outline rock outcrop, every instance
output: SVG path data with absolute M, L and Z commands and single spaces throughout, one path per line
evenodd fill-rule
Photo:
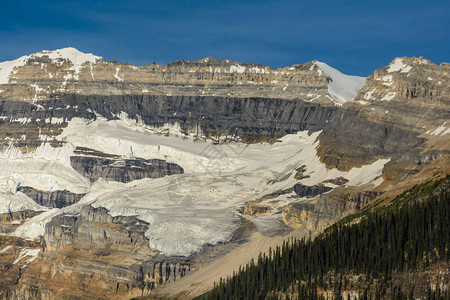
M 269 67 L 248 63 L 242 63 L 231 60 L 220 60 L 213 58 L 203 58 L 192 62 L 180 60 L 167 65 L 149 64 L 145 66 L 137 66 L 107 61 L 94 55 L 82 53 L 72 48 L 67 48 L 53 51 L 45 51 L 22 57 L 5 68 L 6 74 L 1 87 L 0 98 L 11 100 L 25 100 L 31 102 L 39 100 L 48 100 L 61 94 L 104 95 L 120 95 L 129 94 L 152 95 L 216 96 L 221 97 L 256 97 L 294 99 L 302 98 L 306 100 L 323 102 L 330 104 L 335 103 L 327 97 L 328 79 L 314 62 L 299 64 L 275 70 Z
M 338 188 L 328 194 L 319 196 L 313 201 L 301 201 L 295 202 L 283 208 L 283 212 L 284 222 L 290 226 L 296 227 L 300 226 L 304 226 L 309 230 L 315 232 L 320 231 L 341 218 L 358 210 L 380 195 L 380 192 L 363 190 L 361 191 L 343 188 Z
M 109 248 L 120 247 L 121 249 L 135 252 L 141 248 L 150 253 L 152 252 L 148 245 L 148 241 L 145 237 L 145 232 L 148 228 L 148 223 L 137 219 L 134 217 L 121 217 L 123 216 L 112 217 L 105 208 L 94 208 L 88 205 L 82 208 L 80 215 L 60 215 L 55 217 L 47 224 L 44 236 L 44 252 L 62 250 L 65 246 L 75 244 L 77 241 L 82 240 L 98 246 L 103 244 L 107 244 Z
M 376 70 L 373 75 L 368 77 L 364 86 L 353 101 L 346 103 L 347 113 L 354 110 L 354 117 L 343 117 L 340 122 L 331 121 L 332 126 L 326 126 L 320 138 L 321 142 L 318 152 L 323 162 L 330 167 L 337 167 L 341 169 L 347 169 L 356 163 L 362 163 L 370 157 L 388 156 L 393 158 L 389 164 L 403 167 L 396 169 L 401 173 L 413 175 L 409 170 L 414 170 L 421 161 L 422 151 L 428 147 L 424 144 L 428 140 L 433 143 L 438 135 L 440 140 L 449 138 L 444 134 L 449 126 L 445 124 L 450 117 L 450 85 L 449 77 L 450 67 L 446 64 L 436 65 L 430 61 L 422 58 L 395 58 L 390 65 Z M 389 175 L 385 178 L 397 182 L 406 177 Z M 437 151 L 447 151 L 441 141 Z
M 333 189 L 333 188 L 321 185 L 310 186 L 306 186 L 298 183 L 293 187 L 294 191 L 299 197 L 303 197 L 312 198 L 329 191 Z
M 139 179 L 148 178 L 158 178 L 175 174 L 183 174 L 184 170 L 179 165 L 172 163 L 168 163 L 163 160 L 155 159 L 148 160 L 136 158 L 134 159 L 113 159 L 97 157 L 81 156 L 73 156 L 70 158 L 71 166 L 83 176 L 90 179 L 92 182 L 97 180 L 99 178 L 121 182 L 128 182 Z
M 18 211 L 5 213 L 0 214 L 0 233 L 5 234 L 10 233 L 16 230 L 18 226 L 22 224 L 25 221 L 41 213 L 40 211 L 26 210 L 20 210 L 22 211 Z
M 76 297 L 123 298 L 147 295 L 158 286 L 182 278 L 193 269 L 192 264 L 184 258 L 168 258 L 159 255 L 150 248 L 144 233 L 149 224 L 133 217 L 113 217 L 103 208 L 94 208 L 90 206 L 84 206 L 79 215 L 61 215 L 54 218 L 47 225 L 43 241 L 41 246 L 42 252 L 27 272 L 15 274 L 15 282 L 6 283 L 4 295 L 0 293 L 4 298 L 22 298 L 49 299 L 65 297 Z M 0 252 L 0 264 L 3 256 Z M 39 272 L 39 277 L 33 276 Z
M 69 206 L 79 201 L 85 194 L 77 194 L 66 190 L 48 191 L 44 191 L 35 189 L 31 187 L 22 186 L 17 190 L 22 192 L 39 204 L 39 205 L 54 208 L 60 208 L 64 207 Z

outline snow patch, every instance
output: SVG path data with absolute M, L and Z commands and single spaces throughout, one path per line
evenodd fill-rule
M 22 258 L 27 257 L 32 257 L 28 259 L 26 261 L 26 266 L 37 258 L 39 253 L 42 250 L 40 249 L 32 249 L 24 248 L 20 251 L 19 256 L 13 263 L 13 264 L 17 264 Z
M 42 207 L 33 200 L 21 192 L 13 193 L 9 191 L 5 194 L 2 190 L 0 193 L 0 213 L 2 214 L 14 212 L 19 211 L 29 210 L 36 211 L 46 211 L 47 209 L 46 207 Z
M 7 61 L 0 63 L 0 84 L 7 84 L 9 81 L 11 73 L 17 68 L 25 65 L 29 57 L 30 56 L 24 56 L 12 61 Z
M 393 82 L 393 76 L 391 75 L 387 75 L 382 78 L 383 82 L 383 85 L 387 86 L 391 86 Z
M 29 153 L 22 153 L 20 149 L 12 146 L 5 149 L 0 153 L 0 197 L 6 197 L 11 201 L 11 196 L 6 196 L 3 194 L 14 194 L 17 186 L 30 186 L 37 189 L 45 191 L 66 190 L 76 193 L 87 193 L 89 190 L 90 182 L 73 169 L 70 164 L 70 158 L 73 154 L 74 146 L 70 144 L 63 147 L 54 148 L 48 143 L 44 143 L 34 151 Z M 35 210 L 41 210 L 38 205 Z M 45 136 L 41 138 L 45 141 Z
M 10 245 L 8 246 L 7 246 L 0 250 L 0 254 L 1 254 L 7 251 L 11 248 L 13 247 Z
M 369 100 L 371 99 L 373 94 L 375 91 L 375 89 L 372 89 L 374 90 L 368 92 L 364 95 L 364 99 Z
M 54 208 L 32 218 L 28 220 L 17 228 L 11 235 L 19 237 L 30 240 L 35 240 L 41 236 L 43 236 L 45 232 L 45 226 L 54 216 L 59 215 L 60 209 Z
M 432 135 L 437 135 L 435 136 L 441 135 L 445 135 L 450 132 L 449 131 L 446 126 L 445 126 L 447 122 L 443 122 L 445 123 L 441 126 L 435 129 L 431 134 Z
M 381 97 L 381 101 L 389 101 L 395 98 L 396 94 L 396 92 L 391 92 L 389 93 L 382 98 Z
M 341 104 L 354 99 L 360 89 L 364 86 L 366 78 L 363 77 L 346 75 L 337 70 L 322 62 L 315 62 L 316 65 L 322 70 L 324 75 L 332 79 L 330 83 L 329 81 L 328 88 L 328 92 L 332 98 L 334 102 Z
M 118 81 L 123 82 L 123 76 L 122 79 L 119 75 L 120 69 L 119 67 L 117 68 L 116 69 L 116 73 L 114 75 L 114 79 L 115 77 Z
M 230 68 L 230 73 L 244 73 L 246 71 L 246 67 L 245 66 L 241 66 L 238 64 L 234 65 L 231 65 Z
M 83 53 L 72 47 L 69 47 L 50 51 L 46 50 L 30 55 L 38 57 L 47 56 L 51 59 L 56 63 L 57 61 L 62 59 L 65 60 L 69 60 L 76 69 L 79 70 L 83 64 L 88 63 L 95 63 L 103 57 L 96 56 L 90 53 Z
M 388 70 L 387 71 L 388 73 L 401 71 L 399 72 L 404 73 L 406 73 L 410 71 L 412 67 L 405 64 L 404 64 L 402 59 L 400 58 L 396 58 L 389 66 Z
M 253 67 L 249 69 L 250 72 L 259 74 L 263 74 L 270 73 L 270 71 L 265 68 Z

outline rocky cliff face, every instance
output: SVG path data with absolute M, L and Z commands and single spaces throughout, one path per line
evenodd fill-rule
M 37 299 L 49 299 L 64 297 L 95 297 L 106 298 L 129 297 L 147 295 L 159 285 L 165 284 L 183 277 L 189 273 L 193 267 L 190 262 L 185 259 L 169 258 L 158 255 L 148 247 L 148 242 L 144 233 L 149 224 L 132 217 L 113 217 L 103 208 L 94 208 L 90 206 L 84 206 L 79 215 L 61 215 L 54 218 L 47 224 L 41 248 L 42 253 L 32 266 L 32 272 L 14 274 L 16 281 L 11 283 L 3 282 L 5 289 L 0 294 L 4 299 L 31 297 Z M 0 252 L 0 263 L 10 263 L 19 256 L 17 252 L 8 259 L 2 260 L 2 252 Z M 38 277 L 31 275 L 37 273 L 42 275 Z
M 132 217 L 113 217 L 103 208 L 92 208 L 90 205 L 82 207 L 80 215 L 62 215 L 54 217 L 46 226 L 46 231 L 44 235 L 44 252 L 62 250 L 65 246 L 74 244 L 81 239 L 94 245 L 104 244 L 111 248 L 117 245 L 130 251 L 135 251 L 141 248 L 150 252 L 148 248 L 148 243 L 144 235 L 149 224 Z M 97 226 L 102 224 L 105 226 Z
M 42 249 L 32 262 L 22 264 L 24 272 L 13 264 L 25 246 L 19 246 L 3 255 L 14 280 L 5 284 L 4 298 L 113 297 L 131 297 L 149 294 L 155 288 L 184 276 L 197 267 L 190 257 L 165 256 L 155 248 L 182 242 L 164 232 L 180 231 L 185 236 L 193 235 L 210 249 L 232 240 L 218 234 L 243 225 L 235 214 L 229 214 L 229 203 L 240 207 L 248 220 L 281 216 L 271 226 L 303 227 L 316 233 L 342 217 L 359 209 L 386 191 L 395 190 L 395 185 L 407 180 L 449 155 L 450 84 L 448 64 L 436 65 L 424 58 L 396 58 L 390 65 L 377 70 L 365 80 L 356 77 L 350 90 L 341 85 L 342 74 L 326 65 L 315 61 L 275 70 L 267 66 L 210 58 L 159 65 L 136 66 L 112 62 L 68 48 L 54 51 L 45 51 L 0 64 L 0 175 L 0 229 L 6 233 L 16 232 L 22 224 L 42 233 L 42 242 L 31 246 Z M 198 218 L 197 212 L 209 211 L 213 205 L 218 207 L 217 219 L 226 216 L 237 219 L 231 225 Z M 35 211 L 24 205 L 16 205 L 18 194 L 27 196 L 36 202 Z M 278 155 L 283 156 L 272 166 L 254 163 L 252 155 L 267 161 Z M 282 138 L 305 130 L 310 131 L 287 139 Z M 205 231 L 212 229 L 217 237 L 211 238 Z M 50 159 L 57 167 L 46 165 Z M 176 146 L 185 142 L 188 148 Z
M 43 212 L 41 211 L 37 211 L 31 210 L 25 209 L 27 210 L 23 210 L 5 213 L 0 214 L 0 233 L 4 234 L 8 234 L 14 232 L 17 228 L 20 225 L 25 221 L 32 218 L 33 217 L 38 215 Z
M 416 168 L 425 152 L 430 150 L 447 151 L 442 140 L 448 140 L 448 127 L 446 123 L 450 116 L 449 106 L 450 102 L 449 66 L 445 62 L 438 66 L 428 60 L 421 58 L 396 58 L 390 65 L 379 69 L 367 78 L 365 86 L 361 89 L 355 99 L 345 105 L 350 111 L 354 110 L 354 116 L 347 118 L 343 118 L 339 125 L 325 127 L 318 152 L 323 162 L 331 167 L 346 168 L 358 161 L 362 163 L 366 158 L 387 155 L 394 158 L 389 164 L 403 174 L 410 175 L 417 172 Z M 386 173 L 386 178 L 397 182 L 406 177 L 393 174 Z M 436 145 L 436 139 L 441 140 Z
M 246 202 L 243 213 L 247 216 L 252 217 L 271 214 L 281 214 L 283 218 L 284 223 L 293 228 L 300 227 L 312 232 L 319 232 L 334 222 L 345 216 L 357 211 L 381 194 L 383 192 L 368 190 L 358 187 L 348 187 L 344 186 L 333 188 L 324 185 L 306 186 L 298 183 L 292 188 L 267 195 L 254 201 Z
M 430 104 L 437 104 L 442 106 L 446 104 L 450 95 L 448 90 L 449 72 L 449 64 L 445 63 L 438 65 L 422 57 L 416 58 L 403 57 L 394 59 L 388 66 L 375 70 L 374 74 L 368 77 L 365 85 L 361 90 L 356 100 L 369 102 L 380 101 L 389 101 L 406 102 L 411 105 L 417 105 L 426 106 Z

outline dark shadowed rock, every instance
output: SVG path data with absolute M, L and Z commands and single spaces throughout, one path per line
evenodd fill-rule
M 48 207 L 56 208 L 60 208 L 64 207 L 69 206 L 79 201 L 85 194 L 81 194 L 73 193 L 69 191 L 65 190 L 49 191 L 42 191 L 31 187 L 23 186 L 18 189 L 18 191 L 22 192 L 31 198 L 40 205 Z
M 184 170 L 179 165 L 172 163 L 168 163 L 163 160 L 155 159 L 151 159 L 147 160 L 138 158 L 134 159 L 112 159 L 99 157 L 81 156 L 73 156 L 70 158 L 72 167 L 82 175 L 87 178 L 89 178 L 92 182 L 100 178 L 126 183 L 134 180 L 146 178 L 158 178 L 170 175 L 179 174 L 183 174 Z
M 294 187 L 294 190 L 297 195 L 301 197 L 308 197 L 308 198 L 317 196 L 324 193 L 329 191 L 333 189 L 330 187 L 325 186 L 321 185 L 307 186 L 297 183 Z

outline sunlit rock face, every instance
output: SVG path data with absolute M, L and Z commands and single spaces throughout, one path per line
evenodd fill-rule
M 60 208 L 64 207 L 69 206 L 79 201 L 85 194 L 80 194 L 72 193 L 66 190 L 46 191 L 37 190 L 31 187 L 22 186 L 17 190 L 25 194 L 32 199 L 38 204 L 42 206 L 56 208 Z

